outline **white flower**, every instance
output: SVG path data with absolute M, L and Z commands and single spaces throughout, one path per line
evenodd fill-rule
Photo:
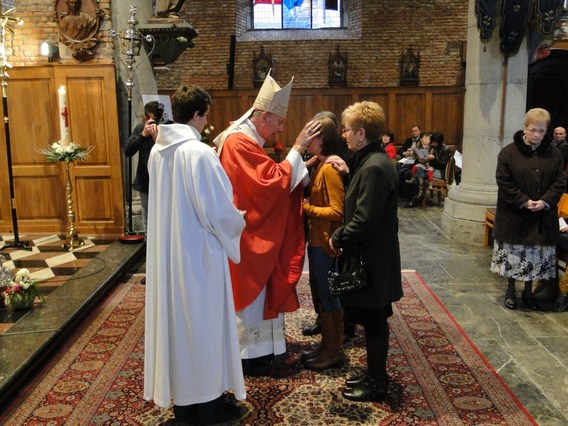
M 16 274 L 16 280 L 19 281 L 23 279 L 29 278 L 30 274 L 28 269 L 24 268 L 20 268 Z
M 205 135 L 206 134 L 210 134 L 210 130 L 207 128 L 205 129 L 204 130 Z

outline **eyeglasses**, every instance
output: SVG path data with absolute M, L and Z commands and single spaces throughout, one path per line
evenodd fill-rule
M 546 129 L 527 128 L 526 129 L 526 130 L 532 133 L 538 133 L 542 134 L 546 133 Z

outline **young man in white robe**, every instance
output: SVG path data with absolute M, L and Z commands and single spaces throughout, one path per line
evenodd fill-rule
M 240 260 L 240 238 L 245 225 L 242 212 L 234 208 L 232 187 L 213 149 L 200 141 L 202 131 L 207 122 L 207 114 L 212 101 L 208 93 L 199 87 L 182 86 L 172 97 L 173 124 L 163 124 L 151 129 L 158 134 L 148 162 L 150 176 L 147 237 L 144 398 L 161 407 L 169 407 L 173 399 L 176 424 L 210 424 L 237 420 L 246 413 L 246 407 L 225 403 L 224 392 L 231 390 L 237 400 L 243 400 L 246 395 L 240 356 L 228 258 L 237 264 Z

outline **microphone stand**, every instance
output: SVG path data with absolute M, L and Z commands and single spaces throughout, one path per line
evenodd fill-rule
M 8 167 L 9 186 L 11 205 L 11 211 L 12 225 L 14 237 L 14 241 L 8 241 L 0 249 L 0 251 L 12 248 L 18 248 L 26 250 L 32 250 L 28 241 L 20 241 L 19 237 L 15 196 L 13 177 L 11 148 L 8 112 L 8 107 L 6 87 L 9 76 L 6 69 L 12 67 L 7 61 L 5 49 L 6 33 L 6 29 L 13 33 L 10 25 L 22 23 L 17 17 L 16 19 L 8 16 L 16 10 L 13 7 L 5 12 L 1 10 L 2 6 L 0 1 L 0 77 L 2 89 L 2 101 L 4 117 L 4 126 Z

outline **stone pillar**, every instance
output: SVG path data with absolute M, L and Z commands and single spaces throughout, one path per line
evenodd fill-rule
M 140 54 L 136 59 L 136 67 L 134 78 L 134 87 L 132 93 L 132 128 L 142 121 L 144 112 L 141 94 L 157 94 L 157 84 L 151 64 L 146 55 L 144 48 L 142 48 Z M 136 16 L 140 26 L 146 24 L 153 16 L 152 2 L 145 0 L 133 0 L 129 1 L 112 1 L 112 28 L 119 32 L 127 29 L 131 5 L 137 8 L 138 12 Z M 115 44 L 115 62 L 117 70 L 117 77 L 118 105 L 121 141 L 127 140 L 132 130 L 128 128 L 127 92 L 124 84 L 127 79 L 126 68 L 120 58 L 124 59 L 117 40 Z M 143 230 L 144 226 L 140 208 L 140 199 L 137 191 L 133 191 L 133 231 Z M 132 182 L 134 179 L 138 162 L 138 154 L 132 158 Z M 123 175 L 123 181 L 128 184 L 127 176 Z M 125 204 L 125 212 L 128 213 L 128 208 Z M 125 186 L 125 195 L 127 189 Z
M 461 185 L 451 187 L 445 203 L 442 221 L 442 229 L 455 241 L 481 243 L 483 239 L 483 228 L 485 208 L 496 206 L 497 190 L 495 179 L 497 156 L 501 148 L 511 142 L 515 131 L 521 129 L 526 111 L 526 97 L 528 73 L 528 56 L 526 38 L 517 55 L 509 58 L 506 91 L 506 104 L 502 115 L 503 80 L 505 76 L 504 57 L 499 50 L 499 41 L 498 26 L 494 31 L 492 40 L 485 46 L 480 41 L 474 10 L 474 0 L 469 0 L 467 39 L 466 88 L 464 111 L 463 164 Z M 499 138 L 501 119 L 504 123 L 503 141 Z

